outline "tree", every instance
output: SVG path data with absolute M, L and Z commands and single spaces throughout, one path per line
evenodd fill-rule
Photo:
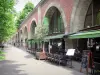
M 12 12 L 14 4 L 14 0 L 0 0 L 0 42 L 1 44 L 4 40 L 5 41 L 10 38 L 13 33 L 14 33 L 16 29 L 14 28 L 16 28 L 14 24 L 14 16 Z
M 48 35 L 48 27 L 44 25 L 37 25 L 36 30 L 34 37 L 35 40 L 39 42 L 43 41 L 44 37 Z
M 34 41 L 35 42 L 37 43 L 39 48 L 40 48 L 40 47 L 42 44 L 42 42 L 45 36 L 48 35 L 48 27 L 44 25 L 37 25 L 37 27 L 35 28 Z M 37 49 L 39 50 L 41 49 Z
M 48 35 L 49 29 L 49 21 L 48 17 L 44 17 L 43 20 L 43 25 L 37 25 L 36 29 L 35 27 L 35 32 L 34 39 L 37 41 L 43 41 L 44 37 Z
M 24 8 L 20 13 L 17 20 L 16 21 L 16 26 L 19 27 L 19 26 L 28 15 L 32 10 L 33 10 L 34 6 L 31 2 L 28 2 L 25 6 Z

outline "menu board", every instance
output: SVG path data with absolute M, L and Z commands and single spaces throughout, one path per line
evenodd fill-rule
M 65 54 L 69 56 L 74 56 L 75 50 L 76 49 L 68 49 L 67 53 Z

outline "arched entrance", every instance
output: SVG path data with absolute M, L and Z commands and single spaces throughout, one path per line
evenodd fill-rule
M 70 33 L 75 33 L 86 28 L 86 27 L 88 27 L 88 25 L 91 25 L 91 24 L 89 24 L 90 23 L 90 19 L 92 21 L 92 18 L 90 16 L 87 19 L 89 19 L 86 21 L 86 16 L 88 12 L 88 10 L 91 4 L 92 0 L 77 0 L 77 1 L 74 1 L 73 11 L 72 10 L 71 21 L 70 21 Z M 73 41 L 72 43 L 73 43 L 73 46 L 74 48 L 77 48 L 79 45 L 81 45 L 79 49 L 81 52 L 83 49 L 86 49 L 86 42 L 87 40 L 83 41 L 83 40 L 78 40 L 78 39 L 71 40 Z M 91 12 L 92 13 L 92 9 L 91 10 L 89 10 L 89 14 Z M 81 44 L 82 42 L 84 42 L 84 44 Z M 91 22 L 91 23 L 93 23 Z M 85 46 L 85 47 L 84 46 Z
M 17 45 L 19 48 L 20 44 L 20 34 L 19 31 L 16 35 L 17 41 Z
M 17 33 L 16 35 L 16 41 L 15 45 L 17 46 L 18 40 Z
M 21 29 L 20 32 L 20 46 L 23 46 L 23 33 Z
M 44 25 L 47 27 L 48 27 L 49 32 L 47 36 L 49 37 L 45 38 L 50 40 L 46 42 L 45 43 L 45 51 L 50 53 L 54 53 L 52 54 L 56 53 L 61 54 L 59 53 L 64 53 L 65 49 L 65 42 L 63 38 L 64 37 L 59 36 L 65 33 L 65 29 L 64 22 L 62 15 L 62 14 L 59 9 L 60 8 L 54 7 L 56 6 L 51 6 L 47 11 L 45 17 L 43 21 L 44 21 L 43 24 Z M 52 46 L 52 49 L 50 49 L 50 46 Z
M 45 16 L 45 19 L 43 23 L 44 25 L 45 23 L 48 24 L 49 30 L 49 31 L 48 35 L 61 34 L 65 32 L 64 24 L 61 13 L 60 13 L 59 9 L 54 6 L 53 6 L 49 8 Z M 45 22 L 46 19 L 47 22 Z
M 99 10 L 100 8 L 100 4 L 99 6 L 100 2 L 99 0 L 78 0 L 74 2 L 78 2 L 76 3 L 78 4 L 74 5 L 71 19 L 71 26 L 70 27 L 71 33 L 76 32 L 80 30 L 83 30 L 85 28 L 90 28 L 96 26 L 100 24 L 99 20 L 100 20 L 99 16 L 100 16 Z
M 23 39 L 24 43 L 24 47 L 27 48 L 27 46 L 28 34 L 27 27 L 25 27 L 24 30 L 24 41 Z
M 32 35 L 30 36 L 32 40 L 34 37 L 35 32 L 36 22 L 34 21 L 32 21 L 30 29 L 31 34 Z
M 35 53 L 35 48 L 36 50 L 35 46 L 34 37 L 36 25 L 36 22 L 34 21 L 32 21 L 30 29 L 30 40 L 28 40 L 28 49 L 33 53 Z
M 92 1 L 88 9 L 87 13 L 85 17 L 84 28 L 90 28 L 95 26 L 99 26 L 100 24 L 100 1 L 98 0 L 92 0 Z
M 100 47 L 100 46 L 97 45 L 100 45 L 100 36 L 96 36 L 99 35 L 100 35 L 98 32 L 97 34 L 97 31 L 100 32 L 100 0 L 79 0 L 79 2 L 77 6 L 76 11 L 73 12 L 75 13 L 72 19 L 71 20 L 72 24 L 71 22 L 71 33 L 75 32 L 79 32 L 74 34 L 78 36 L 77 38 L 73 38 L 76 39 L 78 39 L 78 44 L 77 48 L 78 46 L 77 50 L 80 50 L 80 52 L 84 52 L 84 50 L 91 50 L 92 53 L 94 57 L 92 58 L 95 63 L 94 64 L 95 68 L 93 69 L 96 69 L 98 64 L 99 67 L 100 65 L 100 57 L 99 59 L 100 55 L 100 48 L 99 50 L 95 47 Z M 76 44 L 77 43 L 74 43 L 74 47 Z M 91 32 L 89 35 L 88 32 Z M 80 34 L 81 36 L 80 38 L 79 36 Z M 92 34 L 95 33 L 94 35 Z M 100 74 L 99 72 L 98 74 Z M 73 16 L 73 13 L 72 14 Z
M 78 1 L 74 1 L 73 11 L 72 12 L 70 24 L 70 33 L 74 33 L 80 30 L 84 29 L 84 25 L 86 14 L 90 5 L 92 0 L 76 0 Z
M 84 24 L 84 28 L 88 30 L 100 30 L 100 0 L 92 0 L 92 1 L 89 7 L 86 15 Z M 100 37 L 94 37 L 96 38 L 92 38 L 88 39 L 88 43 L 87 44 L 89 48 L 91 46 L 92 49 L 93 47 L 92 52 L 94 57 L 93 58 L 95 59 L 93 59 L 95 63 L 94 64 L 96 70 L 97 67 L 100 67 L 100 57 L 99 59 L 100 55 L 100 46 L 97 45 L 100 45 Z M 95 48 L 95 47 L 99 47 L 99 49 Z M 100 74 L 100 72 L 95 73 L 98 74 Z M 96 34 L 99 35 L 100 35 L 100 34 Z M 99 70 L 100 68 L 97 69 Z M 91 33 L 91 35 L 92 35 L 92 34 Z M 92 46 L 92 44 L 93 44 L 93 45 Z M 90 46 L 89 47 L 89 45 L 90 45 Z M 95 45 L 96 46 L 94 46 L 94 45 Z M 97 65 L 97 66 L 96 67 L 96 65 Z

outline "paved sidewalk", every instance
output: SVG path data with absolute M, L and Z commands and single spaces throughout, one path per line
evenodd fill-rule
M 33 56 L 26 52 L 17 48 L 10 46 L 8 49 L 7 47 L 5 51 L 6 53 L 6 60 L 2 61 L 0 61 L 0 75 L 85 75 L 77 71 L 73 70 L 69 68 L 64 68 L 60 66 L 50 64 L 50 63 L 40 60 L 36 60 Z

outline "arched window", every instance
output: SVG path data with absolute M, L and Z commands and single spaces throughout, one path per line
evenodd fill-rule
M 34 20 L 31 25 L 31 37 L 33 37 L 35 33 L 35 30 L 36 24 Z
M 49 26 L 48 25 L 49 29 L 49 34 L 55 34 L 64 33 L 64 25 L 62 17 L 60 12 L 56 7 L 53 7 L 49 8 L 49 9 L 46 14 L 46 18 L 48 18 Z
M 27 27 L 25 27 L 24 30 L 24 38 L 28 38 L 28 34 Z
M 89 7 L 87 12 L 85 21 L 84 26 L 84 28 L 87 28 L 100 25 L 100 0 L 92 0 L 92 1 Z

